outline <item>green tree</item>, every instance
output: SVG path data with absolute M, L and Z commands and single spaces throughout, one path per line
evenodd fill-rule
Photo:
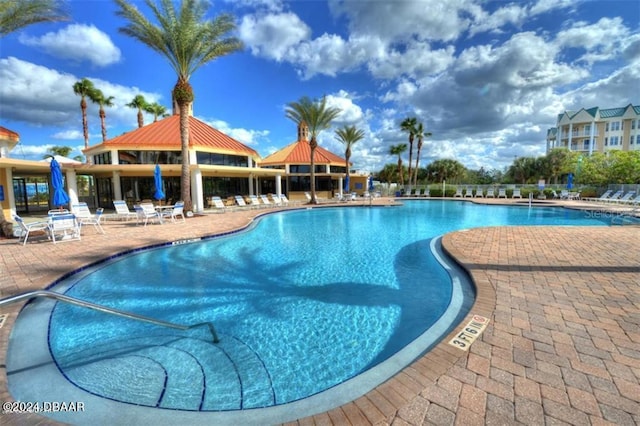
M 36 23 L 64 21 L 69 19 L 67 14 L 63 9 L 62 2 L 54 0 L 0 0 L 0 37 L 5 36 L 22 28 Z
M 206 18 L 208 3 L 195 0 L 182 0 L 177 11 L 173 0 L 161 0 L 160 7 L 150 0 L 145 2 L 159 24 L 154 24 L 138 11 L 137 7 L 125 0 L 115 0 L 119 8 L 117 15 L 127 20 L 128 24 L 120 29 L 121 32 L 140 41 L 166 58 L 177 74 L 177 81 L 172 92 L 172 100 L 178 108 L 180 116 L 180 131 L 182 154 L 181 181 L 181 197 L 185 204 L 185 210 L 192 210 L 192 204 L 190 184 L 191 177 L 189 165 L 189 111 L 195 96 L 193 89 L 189 81 L 194 72 L 202 66 L 220 57 L 242 49 L 243 45 L 238 39 L 226 36 L 237 28 L 231 15 L 223 14 L 211 19 Z
M 298 101 L 288 103 L 285 113 L 287 117 L 299 125 L 303 123 L 307 125 L 310 133 L 310 166 L 311 204 L 317 204 L 317 200 L 315 186 L 315 151 L 318 145 L 317 141 L 317 137 L 321 131 L 330 127 L 331 123 L 341 112 L 340 108 L 328 107 L 326 103 L 326 96 L 319 100 L 312 101 L 309 97 L 304 96 Z
M 570 164 L 572 159 L 570 152 L 565 148 L 554 148 L 547 153 L 543 161 L 547 173 L 544 175 L 548 177 L 550 184 L 552 180 L 557 186 L 559 176 L 569 173 L 572 171 Z
M 397 144 L 399 145 L 394 145 L 390 147 L 389 154 L 398 156 L 397 165 L 397 169 L 398 179 L 402 188 L 404 185 L 404 179 L 403 166 L 402 155 L 407 149 L 407 144 Z
M 154 122 L 157 122 L 157 118 L 160 116 L 166 116 L 167 108 L 156 102 L 147 105 L 145 109 L 145 111 L 151 114 L 153 114 L 154 118 Z
M 423 144 L 424 138 L 431 137 L 433 133 L 424 131 L 424 127 L 422 122 L 418 122 L 415 128 L 415 136 L 417 139 L 417 151 L 415 167 L 415 172 L 414 185 L 417 186 L 419 165 L 419 161 Z
M 411 187 L 412 177 L 412 163 L 413 145 L 416 133 L 417 133 L 416 129 L 417 123 L 417 118 L 413 117 L 408 117 L 401 122 L 400 126 L 401 130 L 408 133 L 409 143 L 409 152 L 408 171 L 408 175 L 409 187 Z
M 48 153 L 42 157 L 46 159 L 52 155 L 57 155 L 61 156 L 66 157 L 72 152 L 73 148 L 69 147 L 61 146 L 54 146 L 47 149 Z
M 394 182 L 398 172 L 397 164 L 386 164 L 381 171 L 377 174 L 380 181 L 388 183 Z
M 131 108 L 137 109 L 137 116 L 138 128 L 144 127 L 144 120 L 143 111 L 145 111 L 148 105 L 145 99 L 142 95 L 136 95 L 130 103 L 125 105 Z
M 343 127 L 335 130 L 336 139 L 340 141 L 345 147 L 345 155 L 346 175 L 348 179 L 350 174 L 349 168 L 350 158 L 352 154 L 352 150 L 351 149 L 353 145 L 364 138 L 365 134 L 362 129 L 357 129 L 356 126 L 350 126 L 344 125 Z
M 82 120 L 83 132 L 85 145 L 85 149 L 87 149 L 89 145 L 88 123 L 86 114 L 87 106 L 86 98 L 91 98 L 96 90 L 92 82 L 86 78 L 84 78 L 73 85 L 73 93 L 81 97 L 80 108 L 81 106 Z
M 466 174 L 466 169 L 463 164 L 455 160 L 449 159 L 441 159 L 433 162 L 427 166 L 428 175 L 433 177 L 434 182 L 451 181 L 455 182 L 461 179 Z
M 91 102 L 99 104 L 99 115 L 101 122 L 101 126 L 102 138 L 103 142 L 107 140 L 106 119 L 106 113 L 104 107 L 111 107 L 114 105 L 113 100 L 116 99 L 112 96 L 106 97 L 101 90 L 96 88 L 94 92 L 89 95 Z

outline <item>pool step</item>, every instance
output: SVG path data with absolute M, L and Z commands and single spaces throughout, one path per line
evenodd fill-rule
M 111 399 L 141 405 L 175 409 L 202 411 L 233 410 L 262 407 L 274 405 L 275 397 L 270 377 L 258 355 L 246 344 L 231 336 L 221 336 L 221 343 L 215 344 L 199 339 L 170 335 L 157 335 L 111 341 L 105 344 L 92 346 L 57 359 L 58 363 L 69 379 L 78 386 L 88 391 Z

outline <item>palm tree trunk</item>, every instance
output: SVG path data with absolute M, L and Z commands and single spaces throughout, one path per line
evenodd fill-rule
M 418 171 L 419 161 L 421 150 L 421 144 L 419 143 L 417 147 L 417 152 L 415 169 L 414 174 L 415 172 L 414 183 L 414 187 L 417 187 L 417 175 Z
M 315 152 L 317 145 L 317 141 L 313 135 L 310 142 L 310 165 L 311 169 L 310 174 L 311 183 L 310 181 L 311 193 L 311 199 L 310 204 L 317 204 L 316 190 L 315 179 Z
M 142 112 L 139 108 L 137 116 L 138 123 L 138 127 L 140 128 L 144 126 L 144 121 Z
M 86 113 L 87 105 L 85 100 L 84 97 L 81 100 L 81 105 L 80 103 L 82 113 L 83 133 L 85 145 L 85 149 L 89 148 L 88 147 L 88 139 L 89 141 L 88 130 L 87 115 Z
M 190 187 L 190 177 L 189 150 L 189 123 L 188 104 L 186 103 L 183 105 L 179 105 L 180 111 L 180 126 L 181 148 L 182 157 L 181 178 L 181 198 L 184 203 L 184 207 L 185 211 L 192 211 L 193 208 L 192 203 Z
M 102 106 L 100 108 L 99 114 L 101 121 L 102 138 L 103 142 L 107 140 L 107 135 L 105 121 L 106 114 Z

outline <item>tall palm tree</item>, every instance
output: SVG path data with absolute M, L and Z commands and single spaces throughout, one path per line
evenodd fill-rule
M 90 99 L 96 89 L 91 81 L 86 78 L 84 78 L 73 85 L 73 93 L 81 97 L 80 108 L 81 106 L 82 118 L 83 132 L 85 145 L 85 149 L 89 148 L 88 147 L 88 142 L 89 138 L 88 131 L 88 124 L 86 111 L 87 107 L 86 97 Z
M 137 109 L 137 115 L 138 127 L 140 128 L 144 126 L 144 122 L 143 111 L 146 110 L 148 104 L 145 99 L 142 95 L 136 95 L 132 101 L 125 105 L 131 108 Z
M 95 88 L 95 91 L 90 95 L 90 99 L 93 103 L 97 103 L 99 106 L 99 115 L 101 122 L 102 138 L 103 142 L 107 140 L 107 134 L 105 121 L 106 117 L 106 113 L 104 107 L 111 107 L 114 105 L 113 100 L 116 99 L 112 96 L 106 97 L 101 90 Z
M 357 129 L 356 126 L 349 126 L 345 125 L 341 128 L 335 130 L 336 139 L 337 139 L 345 146 L 346 174 L 347 180 L 350 174 L 349 169 L 349 161 L 352 153 L 351 149 L 353 145 L 364 138 L 365 134 L 362 129 Z
M 145 109 L 145 111 L 151 114 L 153 114 L 154 118 L 154 122 L 158 122 L 157 121 L 158 116 L 165 116 L 167 111 L 167 108 L 156 102 L 147 105 Z
M 189 82 L 190 77 L 198 68 L 215 59 L 242 49 L 243 45 L 237 38 L 225 36 L 237 28 L 231 15 L 223 14 L 207 20 L 208 3 L 196 0 L 182 0 L 178 11 L 172 0 L 160 0 L 160 8 L 151 0 L 145 1 L 159 24 L 154 24 L 138 11 L 137 7 L 124 0 L 115 0 L 119 8 L 116 14 L 127 20 L 128 24 L 120 29 L 121 32 L 140 41 L 166 58 L 177 74 L 177 81 L 172 92 L 172 99 L 180 114 L 180 131 L 182 154 L 181 183 L 181 196 L 187 211 L 192 209 L 189 160 L 189 108 L 194 99 L 193 89 Z
M 63 9 L 60 1 L 56 0 L 23 0 L 19 1 L 13 0 L 0 0 L 0 38 L 19 29 L 32 24 L 43 22 L 51 22 L 64 21 L 69 19 L 66 12 Z
M 418 122 L 415 128 L 416 133 L 414 134 L 417 139 L 417 153 L 416 158 L 415 169 L 414 186 L 417 186 L 417 178 L 419 166 L 419 162 L 421 151 L 423 144 L 424 138 L 433 136 L 431 132 L 426 132 L 422 122 Z
M 321 131 L 330 127 L 332 121 L 341 113 L 341 109 L 333 107 L 327 107 L 326 102 L 326 96 L 319 100 L 312 101 L 309 97 L 304 96 L 299 101 L 289 103 L 286 109 L 286 117 L 289 118 L 297 124 L 305 123 L 308 127 L 310 135 L 310 169 L 311 197 L 310 204 L 317 204 L 317 200 L 315 186 L 315 151 L 318 145 L 317 141 L 317 137 Z
M 400 126 L 401 130 L 409 134 L 409 150 L 408 173 L 409 187 L 411 187 L 412 177 L 412 164 L 413 144 L 416 132 L 417 118 L 413 117 L 408 117 L 401 122 Z
M 399 145 L 394 145 L 390 147 L 390 155 L 398 155 L 398 160 L 397 164 L 398 168 L 398 174 L 401 187 L 404 186 L 404 176 L 402 165 L 403 164 L 401 155 L 407 150 L 407 144 L 397 144 Z

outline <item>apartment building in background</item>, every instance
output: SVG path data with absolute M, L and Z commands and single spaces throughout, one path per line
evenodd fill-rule
M 601 152 L 605 153 L 612 150 L 621 150 L 625 151 L 640 150 L 640 105 L 629 104 L 625 107 L 608 108 L 604 109 L 597 107 L 575 111 L 566 111 L 558 115 L 556 126 L 547 130 L 547 152 L 554 148 L 564 148 L 590 155 L 595 152 Z

